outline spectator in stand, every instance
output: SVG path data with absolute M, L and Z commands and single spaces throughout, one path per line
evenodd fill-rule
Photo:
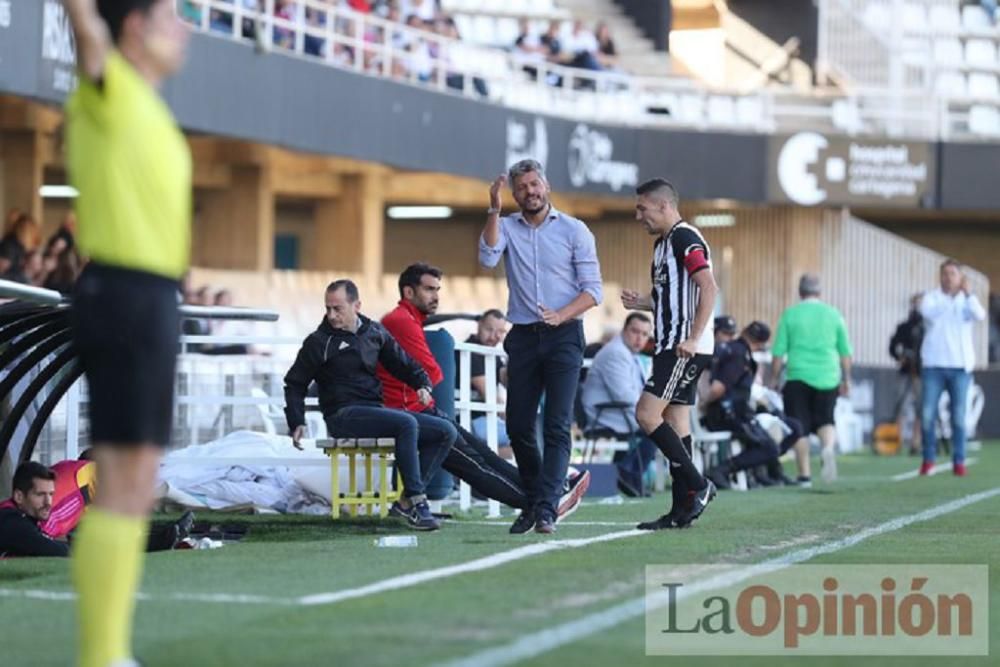
M 562 59 L 567 66 L 596 71 L 600 71 L 602 67 L 597 57 L 599 45 L 594 33 L 589 30 L 581 20 L 575 20 L 573 26 L 571 35 L 562 46 Z
M 435 54 L 440 66 L 446 71 L 446 82 L 449 88 L 462 91 L 465 86 L 465 75 L 452 69 L 455 64 L 448 49 L 449 44 L 445 41 L 443 51 Z M 450 17 L 441 17 L 435 23 L 439 35 L 452 40 L 461 41 L 461 36 L 454 20 Z M 485 80 L 478 76 L 473 76 L 471 80 L 475 91 L 482 97 L 489 97 L 489 92 Z
M 495 308 L 484 312 L 478 320 L 477 333 L 469 336 L 464 342 L 487 347 L 495 347 L 502 342 L 506 334 L 507 320 L 503 313 Z M 485 401 L 486 391 L 486 360 L 483 354 L 472 354 L 470 360 L 470 383 L 472 391 L 472 401 Z M 511 458 L 510 442 L 504 418 L 498 414 L 498 442 L 503 458 Z M 473 413 L 472 427 L 476 436 L 482 439 L 486 439 L 487 419 L 486 413 Z M 496 375 L 499 389 L 506 386 L 507 378 L 506 363 L 498 356 Z M 457 351 L 455 355 L 456 367 L 456 387 L 459 387 L 460 355 Z M 501 396 L 498 391 L 498 401 Z
M 560 37 L 561 23 L 554 20 L 549 22 L 546 32 L 540 38 L 540 42 L 545 48 L 545 54 L 548 60 L 557 60 L 563 49 Z
M 25 263 L 30 252 L 36 249 L 39 243 L 39 231 L 37 222 L 29 215 L 22 213 L 12 226 L 11 231 L 0 240 L 0 267 L 3 271 L 0 277 L 19 282 L 27 282 L 25 275 Z
M 920 396 L 920 351 L 924 330 L 923 318 L 919 311 L 923 293 L 918 293 L 911 297 L 911 306 L 908 318 L 898 325 L 890 341 L 889 353 L 897 363 L 902 381 L 901 390 L 896 404 L 895 411 L 901 442 L 909 432 L 910 438 L 909 454 L 916 454 L 920 449 L 920 418 L 919 414 Z M 905 429 L 908 415 L 913 415 L 913 429 Z
M 245 320 L 210 320 L 209 325 L 213 336 L 248 336 L 252 333 L 250 323 Z M 253 353 L 252 346 L 244 343 L 224 342 L 206 347 L 203 351 L 208 354 L 219 355 L 244 355 Z M 224 307 L 233 307 L 232 293 L 227 289 L 221 289 L 215 295 L 213 300 L 215 306 Z
M 328 13 L 312 6 L 306 5 L 304 9 L 305 21 L 306 26 L 313 32 L 305 32 L 303 47 L 306 54 L 318 57 L 326 57 L 326 39 L 321 36 L 328 20 Z
M 538 69 L 537 64 L 545 62 L 549 50 L 542 42 L 540 37 L 532 27 L 531 21 L 525 17 L 519 20 L 519 34 L 514 43 L 513 50 L 519 60 L 525 63 L 522 68 L 533 80 L 537 80 Z
M 2 231 L 2 236 L 5 237 L 12 231 L 16 223 L 23 215 L 23 211 L 16 207 L 12 207 L 8 212 L 5 218 Z
M 612 69 L 616 68 L 618 60 L 618 56 L 614 41 L 611 36 L 609 28 L 606 23 L 602 22 L 597 24 L 595 35 L 597 41 L 598 47 L 596 55 L 598 61 L 603 69 Z
M 927 292 L 921 301 L 920 310 L 925 326 L 921 350 L 922 369 L 921 374 L 923 396 L 921 420 L 923 453 L 923 462 L 920 468 L 920 475 L 930 475 L 934 465 L 937 441 L 935 429 L 937 422 L 939 401 L 943 392 L 949 393 L 952 439 L 953 473 L 957 476 L 966 476 L 965 458 L 967 397 L 975 361 L 972 337 L 972 323 L 985 320 L 986 314 L 978 299 L 971 291 L 968 279 L 958 261 L 949 258 L 940 266 L 940 288 Z
M 295 32 L 292 28 L 283 26 L 275 25 L 273 33 L 273 44 L 275 47 L 282 48 L 289 50 L 294 50 L 295 44 Z M 294 0 L 275 0 L 274 7 L 274 15 L 279 19 L 292 23 L 296 20 L 296 12 Z
M 433 60 L 427 42 L 415 32 L 404 33 L 405 49 L 409 54 L 405 59 L 403 65 L 407 78 L 415 78 L 422 82 L 429 82 L 433 76 L 434 68 Z M 423 32 L 427 30 L 427 24 L 418 16 L 414 14 L 407 17 L 406 25 L 414 31 L 419 31 Z
M 408 17 L 416 15 L 422 22 L 429 23 L 434 21 L 438 14 L 437 0 L 402 0 L 400 4 L 401 14 Z

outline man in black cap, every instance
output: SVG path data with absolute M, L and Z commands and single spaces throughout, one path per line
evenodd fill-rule
M 736 321 L 731 315 L 722 315 L 714 318 L 714 339 L 717 352 L 721 345 L 731 342 L 736 337 L 737 331 L 737 326 Z
M 737 456 L 724 461 L 705 474 L 719 488 L 730 488 L 729 476 L 744 470 L 752 470 L 760 466 L 768 466 L 768 476 L 758 475 L 757 479 L 765 485 L 781 482 L 785 479 L 777 458 L 801 437 L 801 427 L 796 428 L 797 424 L 786 422 L 792 432 L 779 446 L 763 427 L 755 421 L 755 413 L 750 404 L 751 389 L 757 372 L 757 363 L 753 357 L 754 353 L 765 349 L 772 333 L 764 322 L 754 321 L 743 330 L 739 338 L 717 347 L 708 391 L 705 424 L 711 430 L 730 431 L 745 449 Z

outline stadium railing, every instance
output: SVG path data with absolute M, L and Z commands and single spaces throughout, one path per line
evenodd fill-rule
M 735 130 L 759 133 L 801 129 L 838 130 L 845 133 L 935 138 L 940 130 L 940 106 L 924 93 L 907 95 L 874 86 L 854 86 L 848 96 L 804 95 L 766 89 L 748 94 L 709 90 L 684 77 L 643 77 L 615 71 L 593 71 L 536 60 L 502 49 L 483 47 L 315 0 L 296 0 L 294 18 L 275 16 L 275 0 L 262 0 L 262 10 L 247 9 L 242 3 L 219 0 L 178 0 L 178 12 L 199 31 L 219 38 L 253 42 L 261 51 L 323 61 L 329 65 L 434 89 L 442 93 L 476 96 L 477 79 L 486 84 L 489 99 L 512 108 L 595 122 L 605 121 L 620 125 Z M 436 55 L 420 77 L 413 55 L 404 44 L 423 43 Z M 306 11 L 325 17 L 321 26 L 306 22 Z

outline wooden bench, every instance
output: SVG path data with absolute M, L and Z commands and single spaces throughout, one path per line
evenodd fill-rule
M 316 439 L 316 446 L 331 458 L 331 517 L 335 520 L 340 519 L 341 507 L 347 506 L 352 517 L 357 517 L 359 505 L 366 507 L 368 516 L 373 515 L 373 508 L 378 505 L 380 517 L 386 517 L 391 504 L 400 498 L 401 490 L 403 486 L 401 477 L 397 475 L 396 490 L 392 489 L 389 477 L 389 462 L 394 459 L 395 438 L 336 438 Z M 349 468 L 349 480 L 346 492 L 340 490 L 340 468 L 339 463 L 341 454 L 347 457 Z M 365 492 L 357 491 L 358 458 L 363 459 L 365 479 Z M 373 459 L 378 456 L 378 491 L 374 490 L 375 484 Z

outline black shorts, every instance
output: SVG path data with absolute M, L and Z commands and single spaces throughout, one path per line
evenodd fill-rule
M 817 432 L 820 427 L 834 424 L 834 411 L 839 393 L 838 388 L 826 390 L 819 390 L 801 381 L 790 381 L 785 384 L 782 393 L 784 404 L 784 412 L 790 417 L 799 421 L 805 434 Z
M 702 373 L 711 364 L 712 354 L 697 354 L 691 358 L 680 357 L 672 350 L 666 350 L 654 356 L 652 375 L 643 390 L 674 405 L 694 405 L 698 379 Z
M 72 325 L 76 349 L 88 383 L 91 442 L 117 445 L 151 443 L 166 446 L 170 440 L 179 331 L 178 298 L 178 282 L 153 274 L 91 263 L 85 268 L 74 288 L 72 307 Z

